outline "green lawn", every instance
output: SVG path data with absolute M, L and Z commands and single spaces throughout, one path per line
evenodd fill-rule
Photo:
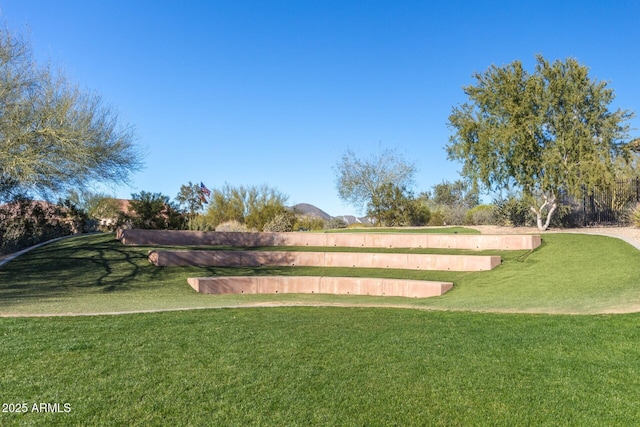
M 0 314 L 87 313 L 201 307 L 233 306 L 260 303 L 287 303 L 298 302 L 308 304 L 398 305 L 425 308 L 459 310 L 564 313 L 599 313 L 640 309 L 640 251 L 617 239 L 593 235 L 559 234 L 544 235 L 542 246 L 531 254 L 523 251 L 484 252 L 503 256 L 503 264 L 489 272 L 458 272 L 296 267 L 266 268 L 239 268 L 155 267 L 147 261 L 148 247 L 133 247 L 121 245 L 110 233 L 66 239 L 32 251 L 0 268 Z M 441 297 L 422 299 L 336 295 L 230 295 L 218 296 L 197 294 L 186 282 L 187 277 L 245 274 L 366 276 L 453 281 L 454 288 Z M 429 250 L 410 250 L 416 252 L 433 252 Z
M 543 236 L 543 244 L 536 252 L 503 252 L 504 263 L 491 272 L 460 273 L 390 270 L 284 268 L 240 269 L 196 268 L 157 268 L 147 262 L 147 247 L 125 247 L 108 235 L 74 237 L 39 248 L 0 268 L 0 314 L 81 313 L 199 307 L 242 306 L 257 303 L 317 305 L 305 307 L 237 308 L 103 316 L 0 318 L 0 384 L 0 425 L 105 425 L 337 426 L 436 425 L 451 426 L 586 425 L 593 426 L 636 425 L 640 416 L 640 314 L 583 314 L 640 309 L 640 251 L 619 240 L 600 236 L 551 234 Z M 266 295 L 212 296 L 196 294 L 185 282 L 190 275 L 235 274 L 356 274 L 452 280 L 455 288 L 442 297 L 422 299 L 320 295 Z M 45 402 L 69 413 L 33 412 Z M 9 413 L 10 404 L 27 407 L 29 413 Z M 489 313 L 481 311 L 510 311 L 522 313 Z M 316 306 L 346 304 L 362 307 Z
M 480 234 L 480 231 L 471 228 L 461 227 L 400 227 L 394 228 L 366 226 L 361 227 L 353 227 L 341 229 L 335 229 L 324 231 L 331 233 L 410 233 L 414 234 L 416 233 L 439 234 L 443 233 L 460 234 Z
M 4 368 L 0 381 L 1 402 L 50 403 L 69 404 L 71 412 L 54 414 L 32 413 L 22 414 L 0 413 L 0 425 L 111 425 L 330 426 L 422 425 L 467 426 L 569 425 L 582 426 L 636 425 L 640 416 L 640 314 L 577 316 L 436 312 L 395 309 L 306 307 L 229 309 L 114 316 L 0 319 L 0 362 Z

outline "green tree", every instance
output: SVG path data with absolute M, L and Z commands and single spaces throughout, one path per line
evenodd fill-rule
M 445 180 L 441 183 L 437 184 L 432 187 L 432 192 L 427 192 L 427 198 L 437 205 L 444 205 L 452 207 L 463 207 L 469 210 L 479 204 L 479 193 L 468 181 L 458 180 L 451 182 Z
M 368 215 L 376 220 L 377 225 L 384 226 L 411 226 L 426 225 L 430 218 L 430 211 L 421 201 L 414 198 L 412 193 L 403 188 L 390 183 L 383 184 L 368 206 Z
M 431 191 L 424 192 L 419 195 L 419 200 L 423 201 L 434 213 L 434 222 L 439 223 L 441 220 L 443 224 L 462 224 L 468 211 L 479 204 L 479 192 L 475 186 L 467 180 L 458 180 L 450 182 L 446 180 L 433 186 Z
M 189 230 L 196 228 L 195 219 L 200 211 L 202 211 L 204 204 L 206 200 L 204 192 L 200 185 L 194 184 L 190 181 L 186 185 L 182 185 L 176 199 L 180 207 L 187 212 Z
M 410 188 L 413 184 L 413 177 L 416 171 L 415 163 L 405 160 L 396 150 L 385 149 L 367 158 L 359 158 L 352 150 L 347 150 L 335 166 L 337 190 L 340 198 L 361 210 L 372 204 L 375 199 L 379 199 L 384 185 L 390 184 L 398 188 Z
M 400 226 L 406 224 L 408 217 L 408 211 L 410 208 L 410 200 L 406 193 L 406 190 L 391 183 L 385 183 L 376 191 L 367 207 L 367 215 L 375 219 L 375 223 L 380 226 Z
M 277 215 L 286 213 L 285 204 L 288 197 L 276 189 L 266 185 L 258 186 L 244 186 L 234 187 L 227 183 L 221 188 L 213 189 L 206 214 L 207 222 L 213 226 L 229 221 L 236 221 L 244 224 L 251 229 L 260 230 Z
M 120 202 L 115 198 L 103 193 L 96 193 L 86 190 L 76 191 L 78 190 L 71 190 L 67 192 L 65 200 L 67 200 L 81 210 L 85 211 L 90 219 L 99 220 L 115 220 L 122 208 Z
M 134 145 L 134 133 L 131 127 L 121 123 L 115 111 L 107 106 L 98 95 L 83 92 L 60 72 L 54 72 L 48 67 L 38 66 L 33 59 L 30 45 L 23 38 L 12 35 L 7 29 L 0 29 L 0 199 L 8 200 L 16 194 L 33 192 L 46 196 L 72 188 L 83 188 L 92 181 L 123 183 L 128 181 L 130 174 L 141 168 L 141 155 Z
M 83 219 L 82 213 L 76 210 L 70 211 L 67 207 L 43 201 L 36 201 L 26 198 L 17 197 L 9 203 L 0 205 L 0 253 L 11 253 L 47 240 L 75 233 L 82 231 Z
M 142 192 L 132 194 L 132 198 L 129 206 L 130 212 L 128 218 L 133 228 L 150 229 L 183 229 L 185 224 L 184 216 L 178 207 L 170 201 L 169 197 L 159 193 Z
M 610 111 L 609 107 L 614 98 L 614 93 L 605 83 L 590 79 L 587 68 L 571 58 L 551 63 L 538 55 L 534 73 L 528 73 L 518 60 L 504 67 L 491 66 L 484 74 L 475 74 L 476 84 L 463 88 L 470 101 L 452 109 L 448 124 L 454 132 L 447 147 L 449 158 L 463 162 L 462 175 L 490 190 L 501 189 L 518 189 L 529 203 L 531 211 L 536 215 L 538 228 L 545 231 L 558 205 L 558 198 L 561 193 L 580 198 L 584 190 L 611 185 L 621 165 L 627 165 L 631 155 L 630 146 L 623 141 L 628 135 L 628 121 L 634 114 L 625 110 Z
M 88 202 L 88 208 L 87 210 L 89 217 L 97 220 L 101 220 L 114 223 L 122 209 L 120 201 L 113 197 L 102 194 L 95 194 Z

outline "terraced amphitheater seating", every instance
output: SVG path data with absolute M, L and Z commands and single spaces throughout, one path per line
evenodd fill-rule
M 537 235 L 478 235 L 456 234 L 360 233 L 273 233 L 209 232 L 154 230 L 118 230 L 117 238 L 127 245 L 178 246 L 232 246 L 245 248 L 285 246 L 384 248 L 424 248 L 482 250 L 532 250 L 541 245 L 541 237 Z M 342 252 L 313 252 L 238 250 L 154 250 L 149 252 L 149 261 L 158 266 L 175 266 L 186 265 L 248 267 L 264 266 L 303 266 L 381 268 L 463 271 L 491 270 L 501 263 L 500 256 Z M 214 294 L 273 293 L 316 293 L 421 297 L 429 297 L 442 295 L 453 287 L 453 283 L 415 280 L 341 277 L 275 276 L 247 276 L 241 277 L 211 277 L 189 278 L 188 282 L 197 292 Z
M 499 256 L 416 254 L 336 252 L 303 252 L 281 251 L 226 251 L 154 250 L 149 253 L 149 261 L 158 266 L 185 266 L 189 265 L 206 266 L 231 266 L 235 267 L 278 266 L 354 267 L 363 268 L 386 268 L 422 270 L 467 271 L 484 271 L 493 269 L 502 262 Z
M 449 282 L 440 282 L 413 280 L 362 278 L 339 277 L 279 276 L 246 276 L 226 277 L 189 278 L 188 282 L 197 292 L 207 294 L 245 294 L 268 293 L 309 293 L 390 296 L 400 296 L 418 298 L 440 296 L 452 288 L 453 284 Z
M 421 234 L 399 233 L 317 233 L 303 232 L 281 233 L 231 232 L 207 232 L 168 230 L 149 230 L 129 229 L 118 231 L 117 238 L 125 245 L 158 245 L 191 246 L 224 245 L 246 247 L 277 246 L 351 247 L 402 248 L 438 248 L 490 250 L 533 250 L 541 244 L 541 237 L 537 235 L 483 235 L 461 234 Z

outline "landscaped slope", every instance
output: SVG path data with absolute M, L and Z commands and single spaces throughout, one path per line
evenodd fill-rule
M 570 234 L 544 234 L 542 246 L 530 254 L 524 251 L 508 252 L 489 251 L 481 253 L 501 256 L 504 263 L 492 271 L 467 273 L 458 272 L 299 267 L 255 268 L 218 268 L 180 267 L 163 269 L 151 265 L 147 259 L 148 247 L 127 247 L 114 240 L 113 234 L 77 237 L 54 243 L 28 253 L 0 268 L 0 314 L 57 313 L 98 313 L 122 311 L 231 306 L 258 304 L 320 304 L 391 305 L 441 309 L 557 313 L 592 313 L 640 311 L 640 251 L 619 240 L 607 237 Z M 252 274 L 279 275 L 361 276 L 446 281 L 454 282 L 454 288 L 442 297 L 428 299 L 319 295 L 240 295 L 210 296 L 197 294 L 187 283 L 187 278 L 223 275 L 248 275 Z

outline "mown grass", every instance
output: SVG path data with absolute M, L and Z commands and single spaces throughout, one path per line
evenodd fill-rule
M 316 304 L 397 305 L 440 309 L 561 313 L 597 313 L 640 309 L 640 251 L 617 239 L 599 236 L 571 234 L 544 234 L 542 246 L 531 254 L 520 251 L 496 252 L 503 257 L 503 264 L 489 272 L 458 272 L 381 269 L 290 267 L 266 268 L 239 268 L 155 267 L 146 260 L 149 247 L 130 247 L 121 245 L 111 234 L 70 238 L 39 248 L 12 261 L 0 268 L 0 314 L 83 313 L 245 305 L 263 302 Z M 455 287 L 442 297 L 422 299 L 336 295 L 232 295 L 214 296 L 198 294 L 187 285 L 187 278 L 217 275 L 252 275 L 320 275 L 380 277 L 452 281 Z
M 501 425 L 635 425 L 640 417 L 640 314 L 604 315 L 510 314 L 359 307 L 285 307 L 203 310 L 109 316 L 28 318 L 0 318 L 0 404 L 27 404 L 29 414 L 0 413 L 0 425 L 239 425 L 327 425 L 444 425 L 448 426 Z M 260 302 L 320 304 L 381 305 L 452 310 L 592 313 L 640 308 L 640 252 L 620 240 L 598 236 L 545 234 L 542 247 L 532 253 L 506 252 L 504 263 L 491 272 L 465 273 L 383 270 L 287 268 L 231 269 L 185 267 L 159 268 L 147 263 L 147 247 L 125 247 L 106 234 L 67 239 L 35 250 L 0 268 L 0 313 L 78 313 L 243 305 Z M 323 274 L 363 275 L 453 280 L 456 287 L 442 297 L 422 299 L 316 295 L 267 295 L 211 296 L 197 294 L 185 283 L 188 276 L 217 274 Z M 70 413 L 37 413 L 30 410 L 41 403 L 70 404 Z
M 335 229 L 327 230 L 324 232 L 333 233 L 410 233 L 414 234 L 418 233 L 435 234 L 447 233 L 454 234 L 480 234 L 480 231 L 471 228 L 463 227 L 383 227 L 364 226 L 362 227 L 352 227 L 341 229 Z
M 361 425 L 444 426 L 587 425 L 592 426 L 635 425 L 640 417 L 640 381 L 638 360 L 640 355 L 640 314 L 579 316 L 437 312 L 396 309 L 299 307 L 206 310 L 114 316 L 0 319 L 1 402 L 54 402 L 71 404 L 71 412 L 54 414 L 33 413 L 21 414 L 0 413 L 0 425 L 138 425 L 312 426 Z

